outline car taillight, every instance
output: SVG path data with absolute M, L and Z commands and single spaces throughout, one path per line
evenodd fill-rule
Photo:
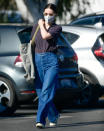
M 33 94 L 37 92 L 33 90 L 31 91 L 21 91 L 22 94 Z
M 23 67 L 23 64 L 22 59 L 20 55 L 18 55 L 15 60 L 14 65 L 17 67 Z
M 78 61 L 78 57 L 76 53 L 73 57 L 73 61 L 77 63 Z
M 94 53 L 97 57 L 102 58 L 104 59 L 104 54 L 101 46 L 100 48 L 95 50 Z

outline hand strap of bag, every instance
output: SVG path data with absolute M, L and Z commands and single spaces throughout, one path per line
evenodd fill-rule
M 39 25 L 38 25 L 34 34 L 32 39 L 31 44 L 32 46 L 34 44 L 36 35 L 39 29 Z

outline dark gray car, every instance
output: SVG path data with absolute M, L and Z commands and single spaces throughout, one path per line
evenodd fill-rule
M 35 98 L 35 94 L 34 87 L 30 84 L 24 79 L 24 74 L 25 72 L 23 68 L 22 61 L 20 57 L 19 48 L 20 41 L 18 36 L 17 34 L 17 30 L 20 28 L 24 28 L 21 26 L 15 26 L 1 25 L 0 28 L 0 114 L 10 114 L 16 110 L 18 104 L 16 103 L 22 103 L 26 102 L 30 100 L 31 101 Z

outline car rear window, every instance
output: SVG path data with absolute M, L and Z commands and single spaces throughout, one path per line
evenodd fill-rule
M 30 42 L 31 33 L 32 29 L 32 27 L 27 27 L 29 28 L 26 28 L 18 32 L 18 35 L 21 42 L 21 44 L 28 43 Z
M 63 34 L 64 33 L 61 33 L 57 40 L 57 46 L 69 47 L 67 46 L 69 45 L 67 40 Z
M 67 32 L 63 32 L 63 34 L 69 42 L 71 44 L 73 44 L 79 37 L 79 35 L 73 33 Z
M 104 51 L 104 34 L 103 34 L 99 36 L 96 41 L 92 49 L 92 50 L 96 50 L 100 48 L 102 48 Z
M 14 53 L 19 52 L 19 48 L 20 40 L 19 39 L 16 31 L 15 28 L 5 27 L 0 27 L 0 54 L 4 54 L 11 53 L 16 52 Z
M 103 34 L 98 38 L 100 39 L 100 43 L 104 53 L 104 34 Z

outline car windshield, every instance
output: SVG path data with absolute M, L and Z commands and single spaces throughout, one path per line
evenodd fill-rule
M 80 25 L 93 25 L 94 21 L 94 19 L 90 18 L 86 18 L 84 19 L 80 19 L 72 23 L 73 26 L 73 24 Z
M 103 26 L 104 24 L 104 19 L 103 21 L 104 17 L 103 15 L 99 16 L 93 16 L 83 17 L 75 20 L 70 23 L 70 25 L 94 25 L 100 22 L 101 22 Z

